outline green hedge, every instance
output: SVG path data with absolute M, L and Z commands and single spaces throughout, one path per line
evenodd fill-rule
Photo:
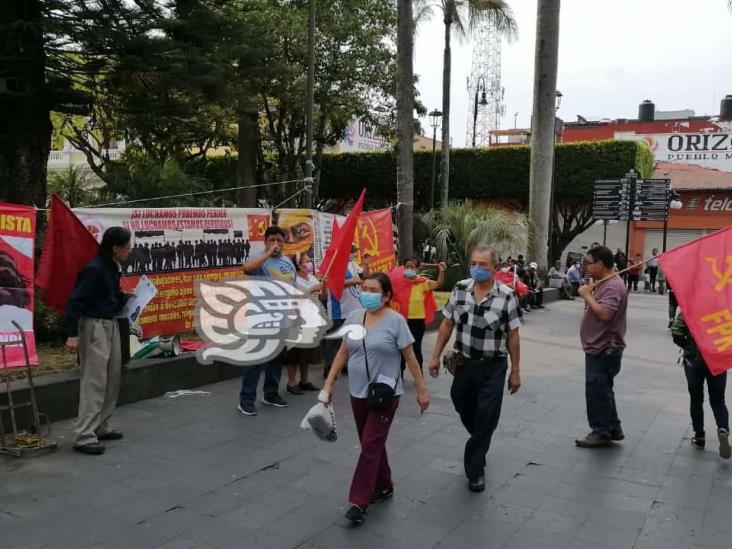
M 450 199 L 512 199 L 528 204 L 530 149 L 527 145 L 487 149 L 456 149 L 451 152 L 450 169 Z M 556 152 L 555 187 L 555 199 L 576 198 L 591 200 L 594 179 L 622 177 L 632 167 L 646 177 L 651 175 L 653 168 L 653 156 L 647 145 L 641 142 L 611 140 L 605 141 L 558 144 Z M 352 198 L 360 187 L 366 187 L 372 201 L 386 204 L 396 202 L 396 158 L 392 151 L 371 153 L 350 153 L 326 155 L 320 167 L 321 173 L 320 195 L 331 198 Z M 432 151 L 415 152 L 415 205 L 417 210 L 427 209 L 429 204 L 432 161 Z M 435 190 L 436 201 L 439 197 L 439 180 Z

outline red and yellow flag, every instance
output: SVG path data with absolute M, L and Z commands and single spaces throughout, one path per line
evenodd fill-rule
M 714 375 L 724 372 L 732 367 L 732 226 L 683 245 L 658 257 L 660 265 L 675 294 L 680 307 L 684 314 L 684 319 L 710 370 Z

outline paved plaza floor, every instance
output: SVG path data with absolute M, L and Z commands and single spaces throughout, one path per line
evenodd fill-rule
M 71 451 L 70 420 L 54 424 L 54 435 L 61 444 L 56 453 L 0 462 L 0 548 L 134 549 L 447 547 L 678 549 L 694 547 L 728 549 L 732 546 L 732 464 L 719 458 L 714 437 L 704 452 L 689 447 L 690 426 L 685 379 L 666 328 L 666 297 L 641 294 L 630 297 L 628 347 L 616 385 L 617 401 L 627 440 L 610 449 L 586 450 L 575 448 L 574 439 L 587 433 L 583 392 L 584 366 L 577 335 L 582 308 L 581 301 L 552 303 L 545 311 L 530 312 L 521 333 L 523 387 L 517 395 L 506 395 L 501 420 L 488 457 L 487 490 L 479 495 L 467 491 L 461 459 L 466 434 L 449 400 L 449 377 L 428 381 L 432 400 L 430 410 L 420 417 L 410 382 L 389 437 L 389 456 L 396 483 L 394 500 L 373 507 L 362 526 L 354 528 L 345 521 L 346 499 L 359 448 L 347 399 L 346 380 L 340 380 L 335 400 L 339 441 L 326 444 L 298 426 L 316 396 L 289 396 L 290 409 L 261 408 L 258 417 L 244 417 L 236 411 L 239 383 L 235 380 L 200 388 L 211 394 L 153 399 L 118 408 L 115 425 L 127 434 L 123 441 L 108 443 L 107 454 L 96 458 Z M 425 340 L 425 355 L 430 356 L 435 334 Z M 711 412 L 707 410 L 707 432 L 715 432 Z

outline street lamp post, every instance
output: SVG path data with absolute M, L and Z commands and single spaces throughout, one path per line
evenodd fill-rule
M 485 106 L 488 104 L 486 94 L 486 88 L 484 76 L 479 76 L 476 85 L 474 104 L 473 129 L 472 148 L 476 148 L 476 133 L 478 110 L 478 105 Z M 480 93 L 480 102 L 479 99 L 479 91 Z
M 683 207 L 683 203 L 678 199 L 679 197 L 677 193 L 669 189 L 668 194 L 668 199 L 666 215 L 665 214 L 663 229 L 663 236 L 662 251 L 666 253 L 667 245 L 667 234 L 668 224 L 669 210 L 678 210 Z
M 560 108 L 563 95 L 561 91 L 557 90 L 555 92 L 555 121 L 553 135 L 552 160 L 552 170 L 550 192 L 550 208 L 549 215 L 548 238 L 548 248 L 550 257 L 546 259 L 548 266 L 552 264 L 551 257 L 553 253 L 552 247 L 553 233 L 554 197 L 556 162 L 556 148 L 557 126 L 557 120 L 556 113 Z
M 436 109 L 429 113 L 430 124 L 433 129 L 432 152 L 432 172 L 430 194 L 430 210 L 434 209 L 434 197 L 436 173 L 436 134 L 437 130 L 440 125 L 440 121 L 443 113 Z

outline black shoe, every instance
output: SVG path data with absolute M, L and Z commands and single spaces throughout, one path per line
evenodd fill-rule
M 610 436 L 611 440 L 614 441 L 621 441 L 625 438 L 624 434 L 622 430 L 614 430 L 616 431 L 611 431 Z
M 300 382 L 298 386 L 300 390 L 307 391 L 318 391 L 321 390 L 310 382 L 304 383 Z
M 485 479 L 483 475 L 482 475 L 474 479 L 469 479 L 468 485 L 468 489 L 472 492 L 481 492 L 485 490 Z
M 536 308 L 540 309 L 544 309 L 546 307 L 542 305 L 537 305 Z
M 287 385 L 287 392 L 292 394 L 295 395 L 303 395 L 304 393 L 297 385 L 293 386 Z
M 612 441 L 610 437 L 599 434 L 599 433 L 592 432 L 583 439 L 579 439 L 575 441 L 577 446 L 583 448 L 603 448 L 612 446 Z
M 263 403 L 266 405 L 272 406 L 280 408 L 288 407 L 288 403 L 278 394 L 277 393 L 269 395 L 263 397 Z
M 105 445 L 98 442 L 94 443 L 90 443 L 82 445 L 74 445 L 73 448 L 75 451 L 89 455 L 99 455 L 104 454 L 105 450 Z
M 352 505 L 345 514 L 345 518 L 349 520 L 355 524 L 360 524 L 364 521 L 365 515 L 365 510 L 363 510 L 359 507 L 355 505 Z
M 691 445 L 696 448 L 698 449 L 702 449 L 702 451 L 705 447 L 705 437 L 703 436 L 695 436 L 691 438 Z
M 111 430 L 107 432 L 97 436 L 98 440 L 102 441 L 115 440 L 120 440 L 124 438 L 124 435 L 121 431 Z
M 394 489 L 390 487 L 389 489 L 385 489 L 375 493 L 372 498 L 371 501 L 372 504 L 384 502 L 393 497 Z

